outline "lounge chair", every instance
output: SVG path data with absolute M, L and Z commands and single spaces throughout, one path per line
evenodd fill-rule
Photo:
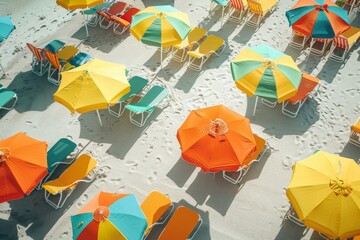
M 326 49 L 329 44 L 333 39 L 331 38 L 312 38 L 311 42 L 310 43 L 310 54 L 312 53 L 317 56 L 322 56 L 324 53 Z
M 76 154 L 75 150 L 77 146 L 76 143 L 73 142 L 69 139 L 65 138 L 61 138 L 56 142 L 54 146 L 53 146 L 48 150 L 47 155 L 48 173 L 41 182 L 36 186 L 39 191 L 42 187 L 42 183 L 47 181 L 53 173 L 58 166 L 62 164 L 71 164 L 74 159 L 74 157 Z
M 152 191 L 146 198 L 140 206 L 147 220 L 148 226 L 144 234 L 145 238 L 149 233 L 151 231 L 152 227 L 156 225 L 165 223 L 167 219 L 170 215 L 174 206 L 169 198 L 163 194 L 159 192 L 155 191 Z M 164 214 L 167 213 L 166 215 Z
M 129 103 L 124 107 L 130 111 L 130 115 L 129 116 L 132 123 L 139 127 L 142 127 L 145 123 L 148 118 L 154 110 L 156 106 L 162 102 L 169 94 L 169 91 L 165 88 L 162 87 L 158 85 L 153 85 L 150 89 L 137 103 Z M 140 116 L 140 120 L 135 119 L 138 116 Z
M 209 13 L 210 13 L 216 10 L 218 6 L 219 7 L 220 7 L 222 11 L 221 20 L 221 27 L 223 24 L 223 19 L 225 14 L 225 10 L 230 6 L 229 1 L 230 0 L 211 0 L 211 3 Z
M 206 37 L 207 31 L 204 29 L 197 27 L 193 27 L 187 36 L 181 43 L 174 45 L 173 46 L 172 52 L 173 58 L 174 60 L 180 62 L 184 62 L 186 58 L 187 54 L 186 56 L 187 51 L 192 49 L 195 44 L 199 44 L 200 41 L 205 37 Z
M 285 216 L 285 218 L 289 219 L 291 221 L 297 225 L 301 227 L 305 227 L 304 223 L 302 222 L 304 221 L 299 220 L 299 219 L 296 212 L 294 208 L 290 205 L 290 207 Z
M 345 2 L 345 6 L 349 7 L 349 13 L 347 14 L 351 14 L 351 13 L 355 8 L 359 8 L 360 4 L 360 0 L 346 0 Z M 359 12 L 360 10 L 360 9 L 358 10 Z
M 338 62 L 342 62 L 344 61 L 346 56 L 350 50 L 357 42 L 360 37 L 360 28 L 355 27 L 351 26 L 351 27 L 340 35 L 334 38 L 330 51 L 330 59 L 331 59 Z
M 13 91 L 9 89 L 1 87 L 3 86 L 1 84 L 0 93 L 0 110 L 3 109 L 7 110 L 9 111 L 13 109 L 18 99 L 17 94 Z M 11 101 L 13 101 L 13 103 L 9 106 L 8 106 Z
M 56 209 L 61 208 L 64 204 L 66 200 L 71 194 L 76 187 L 78 183 L 83 182 L 90 182 L 94 180 L 96 176 L 98 162 L 85 153 L 78 158 L 57 178 L 41 185 L 45 191 L 45 199 L 47 203 L 51 206 Z M 55 198 L 53 200 L 50 198 Z M 56 201 L 54 200 L 59 199 Z
M 202 71 L 201 70 L 204 64 L 214 53 L 219 56 L 223 51 L 224 50 L 226 45 L 224 40 L 218 37 L 211 35 L 209 35 L 195 50 L 191 51 L 188 51 L 187 54 L 189 58 L 188 64 L 190 69 L 198 71 Z
M 282 113 L 290 117 L 295 118 L 308 97 L 312 95 L 317 91 L 319 87 L 320 79 L 305 73 L 303 73 L 301 81 L 297 92 L 296 95 L 287 100 L 283 102 L 282 107 Z
M 130 5 L 124 2 L 115 2 L 114 4 L 109 7 L 106 11 L 98 10 L 97 11 L 100 17 L 99 22 L 99 26 L 104 29 L 108 29 L 114 22 L 112 21 L 111 16 L 118 16 L 124 12 L 129 6 Z
M 79 52 L 68 61 L 72 66 L 76 67 L 80 66 L 84 64 L 92 59 L 92 56 L 86 53 L 82 52 Z
M 278 103 L 277 99 L 273 99 L 267 98 L 262 97 L 261 100 L 262 104 L 263 104 L 271 108 L 274 108 L 277 104 Z
M 310 38 L 303 34 L 297 31 L 293 30 L 293 32 L 290 44 L 289 45 L 294 48 L 300 50 L 302 50 L 307 42 Z
M 268 149 L 268 147 L 266 141 L 262 138 L 256 135 L 254 135 L 254 136 L 256 143 L 256 151 L 251 154 L 244 162 L 243 166 L 238 169 L 238 171 L 234 172 L 229 172 L 223 171 L 223 178 L 228 181 L 234 184 L 236 184 L 240 183 L 243 178 L 250 168 L 254 162 L 256 162 L 260 161 L 263 156 Z
M 198 213 L 184 206 L 181 206 L 177 208 L 167 224 L 159 236 L 158 240 L 176 240 L 193 239 L 193 238 L 199 229 L 202 224 L 203 220 Z
M 111 16 L 111 20 L 114 22 L 113 27 L 113 32 L 116 34 L 120 35 L 124 33 L 130 26 L 132 21 L 132 17 L 140 11 L 140 9 L 136 8 L 130 8 L 121 16 L 120 17 L 116 16 Z
M 92 27 L 96 27 L 97 24 L 100 18 L 98 14 L 97 15 L 97 10 L 102 10 L 100 11 L 106 12 L 109 7 L 114 3 L 114 0 L 111 0 L 97 5 L 91 8 L 84 10 L 83 13 L 85 16 L 86 24 Z
M 60 84 L 61 78 L 61 72 L 73 68 L 73 66 L 69 63 L 67 61 L 61 60 L 59 59 L 58 55 L 46 50 L 43 50 L 44 53 L 46 57 L 50 64 L 49 68 L 48 69 L 48 81 L 53 84 L 58 86 Z
M 130 92 L 125 95 L 113 106 L 108 105 L 108 109 L 109 113 L 118 118 L 122 115 L 125 110 L 124 104 L 125 106 L 127 103 L 131 102 L 132 98 L 139 94 L 145 87 L 148 84 L 148 80 L 145 79 L 138 76 L 134 76 L 129 80 L 130 88 Z M 119 106 L 119 107 L 118 111 L 115 110 L 118 104 Z
M 230 5 L 229 16 L 228 20 L 232 22 L 239 23 L 241 22 L 244 15 L 247 12 L 248 8 L 248 4 L 247 0 L 230 0 Z
M 248 6 L 249 10 L 251 13 L 248 18 L 246 22 L 247 25 L 254 28 L 258 28 L 262 19 L 269 13 L 272 13 L 276 8 L 278 4 L 279 0 L 247 0 L 248 2 Z
M 360 147 L 360 116 L 359 118 L 354 125 L 351 126 L 351 130 L 349 138 L 349 142 L 355 145 L 356 146 Z

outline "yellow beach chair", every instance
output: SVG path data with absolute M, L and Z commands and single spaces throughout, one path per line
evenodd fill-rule
M 206 30 L 198 27 L 194 27 L 189 33 L 185 39 L 180 43 L 173 46 L 172 51 L 173 59 L 176 61 L 180 62 L 184 62 L 186 58 L 187 54 L 186 56 L 187 51 L 192 49 L 195 44 L 199 44 L 200 41 L 206 36 L 207 32 Z
M 211 35 L 210 35 L 193 51 L 189 51 L 187 54 L 189 55 L 189 59 L 188 64 L 189 64 L 189 68 L 196 71 L 201 71 L 202 68 L 204 64 L 214 53 L 218 56 L 222 53 L 225 48 L 226 45 L 224 40 L 218 37 Z
M 360 37 L 360 28 L 359 28 L 352 26 L 351 27 L 340 35 L 334 38 L 330 51 L 330 59 L 331 59 L 338 62 L 343 62 L 350 49 L 355 45 Z
M 251 12 L 246 22 L 247 25 L 254 28 L 258 28 L 262 19 L 266 16 L 267 13 L 272 13 L 276 8 L 278 4 L 279 0 L 247 0 L 248 2 L 249 11 Z
M 47 182 L 42 185 L 45 191 L 45 199 L 48 204 L 56 209 L 61 208 L 74 189 L 75 189 L 78 183 L 83 182 L 90 182 L 94 180 L 96 176 L 98 162 L 90 156 L 86 154 L 83 154 L 72 163 L 58 178 Z M 56 198 L 53 200 L 49 198 Z M 65 193 L 65 195 L 62 194 Z
M 359 118 L 353 126 L 351 126 L 351 130 L 349 138 L 349 142 L 355 145 L 356 146 L 360 147 L 360 116 Z

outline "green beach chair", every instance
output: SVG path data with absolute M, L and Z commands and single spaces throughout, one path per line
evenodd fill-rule
M 154 110 L 156 106 L 162 102 L 169 94 L 169 91 L 165 88 L 162 87 L 158 85 L 153 85 L 150 89 L 137 103 L 129 103 L 124 107 L 130 111 L 130 121 L 135 125 L 139 127 L 143 127 L 145 123 L 148 118 Z M 137 116 L 141 116 L 139 120 L 136 119 Z
M 77 146 L 77 144 L 70 140 L 66 138 L 60 138 L 51 148 L 47 153 L 48 174 L 44 177 L 42 181 L 37 185 L 36 189 L 39 190 L 42 188 L 41 186 L 43 182 L 46 182 L 50 177 L 58 166 L 61 164 L 71 164 L 75 158 L 76 154 L 75 150 Z M 68 158 L 73 151 L 74 153 L 73 157 Z
M 114 116 L 119 118 L 123 113 L 125 109 L 124 106 L 125 105 L 130 102 L 133 98 L 135 96 L 141 92 L 148 83 L 149 81 L 145 79 L 138 76 L 134 76 L 129 80 L 130 88 L 130 92 L 125 95 L 113 106 L 108 105 L 108 110 L 110 114 Z M 118 111 L 116 111 L 117 105 L 119 105 L 119 107 Z
M 1 84 L 0 93 L 0 110 L 3 109 L 7 110 L 9 111 L 13 109 L 17 101 L 18 100 L 17 95 L 15 92 L 5 88 L 4 87 L 3 89 Z M 9 104 L 13 99 L 13 104 L 10 106 L 8 106 Z

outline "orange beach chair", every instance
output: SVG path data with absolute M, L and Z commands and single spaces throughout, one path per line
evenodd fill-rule
M 129 6 L 130 5 L 124 2 L 117 2 L 112 5 L 105 11 L 101 10 L 97 10 L 97 12 L 100 16 L 99 22 L 99 26 L 104 29 L 107 29 L 114 23 L 111 18 L 113 16 L 118 16 L 125 12 L 125 11 Z
M 360 116 L 359 118 L 354 125 L 351 126 L 351 130 L 349 138 L 349 142 L 355 145 L 356 146 L 360 147 Z
M 282 113 L 290 117 L 295 118 L 297 115 L 300 109 L 305 102 L 308 96 L 311 95 L 317 91 L 319 87 L 320 79 L 317 78 L 311 75 L 304 73 L 303 73 L 301 81 L 297 92 L 296 95 L 287 100 L 283 102 L 282 107 Z

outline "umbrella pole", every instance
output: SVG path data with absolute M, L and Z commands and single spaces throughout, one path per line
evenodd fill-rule
M 83 9 L 82 12 L 84 20 L 84 23 L 86 31 L 86 37 L 89 37 L 88 29 L 87 24 L 86 18 Z
M 161 66 L 161 70 L 162 68 L 163 54 L 163 48 L 161 44 L 161 64 L 160 62 Z
M 0 64 L 0 68 L 2 69 L 3 73 L 0 78 L 1 79 L 4 75 L 5 77 L 5 73 L 6 74 L 4 69 L 1 63 Z
M 256 96 L 256 98 L 253 112 L 253 118 L 255 114 L 258 101 L 258 96 Z
M 97 114 L 101 127 L 103 127 L 101 118 L 99 112 L 99 110 L 96 110 Z

